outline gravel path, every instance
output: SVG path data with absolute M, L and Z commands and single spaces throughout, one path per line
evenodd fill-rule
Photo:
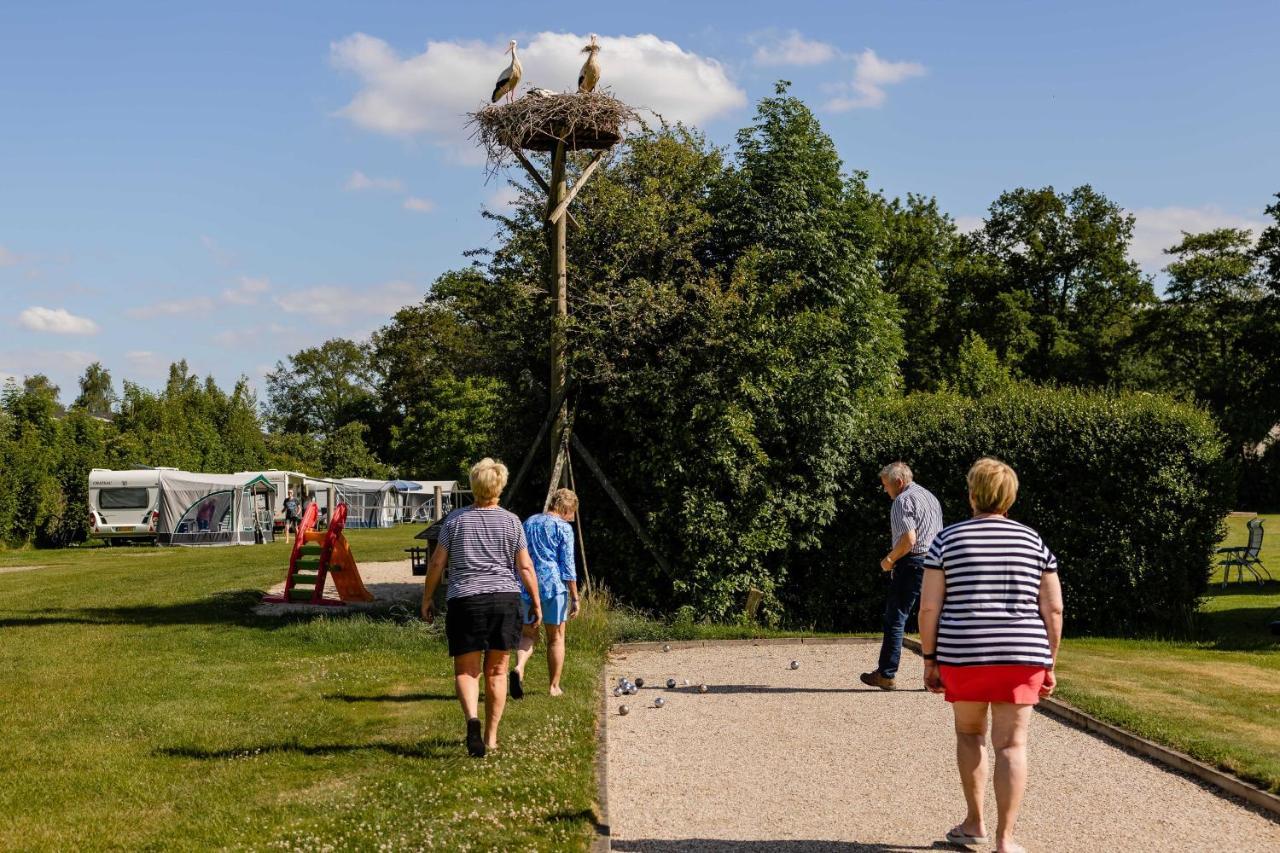
M 913 688 L 922 682 L 920 662 L 905 652 L 898 683 L 913 689 L 888 693 L 862 687 L 856 674 L 874 668 L 878 645 L 788 645 L 679 648 L 618 653 L 609 665 L 610 686 L 622 675 L 645 678 L 645 687 L 635 696 L 608 699 L 608 798 L 615 851 L 719 851 L 796 853 L 952 849 L 940 839 L 963 817 L 963 800 L 955 767 L 950 708 L 940 697 Z M 1019 839 L 1031 851 L 1280 851 L 1280 824 L 1092 736 L 1038 713 L 1033 719 L 1029 748 L 1030 780 L 1020 822 Z M 988 784 L 988 829 L 995 832 L 994 797 Z M 677 678 L 677 689 L 665 690 L 667 677 Z M 652 707 L 657 696 L 666 698 L 666 708 Z M 617 708 L 625 702 L 631 713 L 620 717 Z M 707 695 L 696 692 L 699 682 L 710 686 Z
M 412 575 L 411 561 L 406 559 L 397 561 L 361 563 L 357 562 L 362 581 L 375 598 L 374 602 L 349 604 L 345 607 L 357 610 L 376 610 L 401 605 L 410 608 L 415 615 L 420 605 L 425 578 Z M 254 612 L 258 615 L 279 615 L 289 613 L 331 612 L 332 608 L 323 606 L 291 603 L 258 604 Z M 268 594 L 275 595 L 283 594 L 288 565 L 284 563 L 280 570 L 281 580 L 268 590 Z M 338 594 L 331 574 L 326 577 L 325 597 L 337 600 Z

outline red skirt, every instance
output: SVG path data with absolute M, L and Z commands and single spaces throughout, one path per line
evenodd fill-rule
M 945 690 L 945 699 L 949 702 L 993 702 L 1032 705 L 1037 704 L 1040 697 L 1039 692 L 1045 680 L 1045 670 L 1042 666 L 1019 665 L 990 665 L 960 666 L 940 665 L 939 671 Z

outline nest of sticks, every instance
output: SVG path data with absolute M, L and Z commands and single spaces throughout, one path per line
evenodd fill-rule
M 506 164 L 513 156 L 513 150 L 554 151 L 558 142 L 564 142 L 567 150 L 601 150 L 611 148 L 623 139 L 627 126 L 640 121 L 638 115 L 626 104 L 606 93 L 587 93 L 525 94 L 509 104 L 494 104 L 470 114 L 468 124 L 472 129 L 472 137 L 485 151 L 490 167 L 496 169 Z

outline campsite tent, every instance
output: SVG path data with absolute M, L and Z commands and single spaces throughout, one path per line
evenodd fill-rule
M 389 481 L 360 478 L 343 478 L 335 481 L 338 493 L 338 500 L 348 504 L 347 528 L 378 528 L 395 526 L 399 518 L 401 504 L 400 493 Z
M 285 522 L 285 500 L 291 493 L 299 503 L 299 512 L 306 496 L 305 485 L 308 479 L 304 474 L 298 472 L 272 469 L 261 471 L 246 471 L 236 472 L 235 476 L 249 476 L 260 475 L 270 483 L 274 490 L 276 497 L 274 504 L 274 515 L 273 524 L 275 529 L 283 529 Z
M 401 493 L 402 511 L 401 519 L 405 522 L 429 522 L 434 516 L 434 506 L 435 488 L 440 487 L 442 495 L 442 516 L 454 509 L 459 496 L 459 484 L 455 481 L 412 481 L 398 480 L 393 482 L 393 486 Z
M 162 470 L 159 479 L 160 495 L 157 537 L 160 544 L 179 545 L 217 545 L 250 544 L 271 540 L 276 494 L 270 482 L 260 474 L 221 475 Z

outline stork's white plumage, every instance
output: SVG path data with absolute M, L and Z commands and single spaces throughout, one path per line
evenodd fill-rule
M 552 97 L 557 95 L 557 92 L 545 88 L 535 87 L 528 91 L 529 95 L 537 97 Z
M 496 83 L 491 99 L 491 103 L 495 103 L 505 95 L 511 96 L 509 100 L 513 99 L 513 93 L 522 75 L 522 66 L 516 53 L 517 41 L 511 40 L 506 52 L 511 53 L 511 61 L 507 68 L 501 73 Z
M 593 33 L 590 37 L 590 44 L 583 48 L 583 52 L 588 54 L 588 58 L 582 67 L 578 80 L 578 93 L 588 93 L 593 91 L 600 78 L 601 71 L 597 56 L 600 49 L 597 43 L 597 36 Z

